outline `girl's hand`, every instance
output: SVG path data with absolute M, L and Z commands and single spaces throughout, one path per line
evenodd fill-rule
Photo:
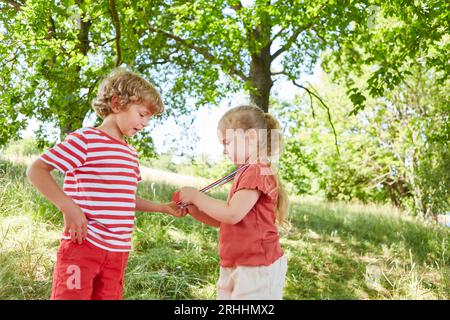
M 191 187 L 184 187 L 180 190 L 179 194 L 181 201 L 185 204 L 191 204 L 195 201 L 194 200 L 199 193 L 200 192 L 196 189 Z
M 161 205 L 163 208 L 165 213 L 172 215 L 176 217 L 184 217 L 188 212 L 187 208 L 180 208 L 176 203 L 172 202 Z

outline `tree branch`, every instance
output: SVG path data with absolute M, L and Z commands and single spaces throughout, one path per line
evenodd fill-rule
M 150 25 L 149 24 L 149 29 L 154 32 L 159 33 L 175 41 L 179 44 L 183 46 L 193 50 L 204 57 L 208 61 L 212 63 L 221 65 L 226 66 L 226 64 L 221 60 L 217 58 L 213 55 L 206 49 L 195 45 L 180 37 L 163 30 L 158 29 Z M 237 76 L 244 81 L 248 81 L 248 77 L 240 70 L 235 68 L 229 67 L 229 72 Z
M 108 39 L 100 43 L 95 43 L 97 42 L 91 41 L 96 45 L 102 47 L 111 42 L 117 40 L 114 38 L 110 39 Z
M 87 56 L 87 52 L 89 51 L 89 31 L 92 25 L 92 21 L 90 19 L 85 21 L 85 17 L 86 17 L 85 13 L 82 13 L 78 18 L 78 33 L 77 37 L 79 42 L 76 47 L 84 56 Z M 75 2 L 81 7 L 80 2 L 80 1 Z
M 237 1 L 237 4 L 233 6 L 230 7 L 236 11 L 236 12 L 240 10 L 240 8 L 241 10 L 243 6 L 241 2 L 242 1 Z
M 244 20 L 240 19 L 245 32 L 245 38 L 247 39 L 249 52 L 253 53 L 252 52 L 251 47 L 252 40 L 253 41 L 260 38 L 260 34 L 263 27 L 264 26 L 259 25 L 254 28 L 252 28 L 246 24 Z M 243 6 L 241 2 L 242 1 L 238 1 L 236 5 L 230 7 L 238 14 L 242 10 Z M 269 47 L 271 43 L 269 41 Z M 269 0 L 269 4 L 270 4 L 270 0 Z
M 323 44 L 326 44 L 327 42 L 325 38 L 321 35 L 320 34 L 316 29 L 317 28 L 312 28 L 312 29 L 315 33 L 317 37 L 321 40 Z
M 314 17 L 313 17 L 311 22 L 306 25 L 302 26 L 296 29 L 283 46 L 279 49 L 272 55 L 271 56 L 271 62 L 273 61 L 280 55 L 284 52 L 290 49 L 290 48 L 297 38 L 301 32 L 311 28 L 315 23 L 315 19 L 319 16 L 319 14 Z M 318 12 L 320 13 L 326 6 L 328 3 L 327 1 L 326 3 L 322 5 Z M 279 36 L 281 32 L 283 29 L 277 33 L 277 35 L 272 39 L 274 39 Z
M 120 41 L 121 37 L 121 33 L 120 22 L 116 8 L 116 4 L 115 0 L 109 0 L 109 9 L 112 20 L 116 33 L 115 39 L 116 51 L 116 55 L 117 53 L 115 65 L 117 68 L 121 63 L 122 58 L 121 51 Z
M 339 150 L 337 138 L 337 134 L 333 123 L 332 122 L 330 111 L 329 107 L 328 107 L 320 96 L 312 90 L 306 87 L 299 84 L 294 80 L 292 80 L 292 83 L 296 86 L 300 88 L 305 90 L 309 95 L 310 97 L 311 105 L 312 107 L 312 96 L 314 96 L 320 103 L 327 112 L 328 120 L 332 128 L 332 129 L 334 136 L 336 149 L 339 155 Z
M 16 48 L 13 54 L 9 55 L 11 56 L 11 58 L 3 61 L 2 62 L 0 65 L 0 69 L 2 69 L 8 66 L 9 66 L 12 68 L 14 68 L 15 63 L 19 62 L 18 61 L 18 56 L 19 48 Z
M 282 75 L 287 75 L 285 71 L 283 70 L 284 71 L 276 72 L 271 72 L 271 76 Z
M 284 52 L 288 50 L 292 45 L 302 31 L 304 31 L 306 27 L 302 28 L 299 28 L 295 31 L 294 32 L 284 45 L 273 54 L 271 55 L 270 60 L 273 61 L 280 55 Z
M 24 4 L 20 3 L 16 1 L 10 0 L 3 0 L 0 2 L 3 2 L 9 4 L 17 11 L 19 11 Z
M 273 36 L 273 37 L 270 41 L 270 43 L 274 43 L 272 42 L 283 33 L 286 29 L 286 27 L 282 28 Z

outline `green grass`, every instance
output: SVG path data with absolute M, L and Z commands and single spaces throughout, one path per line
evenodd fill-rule
M 338 203 L 326 203 L 311 199 L 300 199 L 292 203 L 290 214 L 292 227 L 283 233 L 282 246 L 288 257 L 288 269 L 287 282 L 284 294 L 284 299 L 450 299 L 449 228 L 423 223 L 405 215 L 391 207 Z M 217 230 L 203 225 L 189 217 L 178 219 L 161 214 L 138 212 L 133 241 L 133 248 L 126 271 L 125 299 L 215 299 L 215 283 L 218 277 Z M 0 299 L 48 299 L 51 290 L 53 265 L 55 261 L 61 227 L 63 223 L 61 214 L 47 201 L 35 191 L 25 178 L 25 166 L 0 160 Z M 168 201 L 176 185 L 143 181 L 139 188 L 139 195 L 151 200 Z M 226 199 L 226 191 L 222 190 L 214 196 Z M 56 180 L 62 181 L 61 175 L 55 174 Z

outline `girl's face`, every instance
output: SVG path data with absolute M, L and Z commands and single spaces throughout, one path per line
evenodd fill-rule
M 256 134 L 253 133 L 252 130 L 245 131 L 241 129 L 229 129 L 219 125 L 218 132 L 218 137 L 220 142 L 223 146 L 223 153 L 229 157 L 231 161 L 237 165 L 241 165 L 255 160 L 253 156 L 256 155 L 257 143 Z

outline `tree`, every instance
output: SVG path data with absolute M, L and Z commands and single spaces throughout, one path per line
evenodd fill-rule
M 333 148 L 333 135 L 330 128 L 324 125 L 325 112 L 318 110 L 313 117 L 309 109 L 309 99 L 307 95 L 298 98 L 295 104 L 281 109 L 289 130 L 282 171 L 288 181 L 295 186 L 300 194 L 322 192 L 331 200 L 346 200 L 357 199 L 365 202 L 374 201 L 390 201 L 393 205 L 409 209 L 422 216 L 429 216 L 449 211 L 450 207 L 450 174 L 449 140 L 450 136 L 449 81 L 441 83 L 435 72 L 419 65 L 410 69 L 410 73 L 401 84 L 381 98 L 368 98 L 366 108 L 355 115 L 350 115 L 353 105 L 344 94 L 344 85 L 331 84 L 329 78 L 323 76 L 322 84 L 318 87 L 326 103 L 333 106 L 333 114 L 339 139 L 339 156 Z M 356 80 L 356 85 L 366 83 L 369 76 L 366 72 L 364 77 Z M 306 184 L 312 189 L 300 190 Z M 293 170 L 302 174 L 290 175 Z
M 137 33 L 153 44 L 142 46 L 147 50 L 142 56 L 145 67 L 152 61 L 162 63 L 169 60 L 172 66 L 177 66 L 182 76 L 178 78 L 176 88 L 180 90 L 185 88 L 210 102 L 224 94 L 222 74 L 229 76 L 231 88 L 235 90 L 243 88 L 247 90 L 253 102 L 267 112 L 269 108 L 269 98 L 274 81 L 285 79 L 308 91 L 307 84 L 297 83 L 301 76 L 311 71 L 323 51 L 328 50 L 332 52 L 327 63 L 332 60 L 344 67 L 341 76 L 360 70 L 365 65 L 379 64 L 379 68 L 371 72 L 367 88 L 357 88 L 348 77 L 348 93 L 358 111 L 364 107 L 365 96 L 361 92 L 365 89 L 372 96 L 381 96 L 385 89 L 400 83 L 406 73 L 401 70 L 407 58 L 415 58 L 417 50 L 437 51 L 433 59 L 427 59 L 429 65 L 438 68 L 448 75 L 445 50 L 448 46 L 448 3 L 444 1 L 429 1 L 422 3 L 401 0 L 393 1 L 255 1 L 245 6 L 239 1 L 176 1 L 169 3 L 142 0 L 134 3 L 133 21 L 147 21 L 144 25 L 137 27 Z M 398 27 L 392 28 L 392 23 L 397 23 Z
M 323 66 L 325 71 L 332 72 L 335 79 L 344 79 L 347 87 L 347 94 L 354 105 L 353 114 L 364 109 L 367 97 L 379 97 L 399 86 L 410 74 L 410 70 L 419 63 L 435 73 L 435 78 L 439 84 L 443 84 L 449 75 L 448 53 L 450 49 L 449 22 L 450 2 L 438 0 L 416 1 L 396 0 L 383 3 L 373 0 L 367 8 L 371 12 L 365 24 L 356 23 L 349 26 L 353 31 L 350 35 L 340 40 L 333 48 L 333 52 L 325 57 Z M 364 72 L 368 73 L 367 82 L 359 86 L 355 82 L 355 78 L 361 77 Z M 336 64 L 340 68 L 335 68 Z M 365 66 L 370 66 L 369 70 Z
M 1 66 L 3 82 L 1 96 L 2 105 L 18 111 L 22 115 L 28 117 L 34 116 L 42 123 L 53 123 L 59 128 L 62 137 L 80 126 L 90 108 L 89 101 L 93 94 L 99 75 L 104 73 L 110 62 L 110 54 L 100 46 L 95 48 L 90 44 L 102 41 L 97 32 L 102 23 L 93 26 L 93 19 L 105 10 L 102 6 L 86 1 L 78 0 L 60 2 L 38 1 L 19 2 L 9 1 L 2 5 L 2 11 L 9 13 L 2 18 L 1 25 L 5 29 L 0 50 L 2 57 L 11 56 L 10 60 Z M 99 65 L 93 64 L 87 55 L 102 56 L 106 60 Z M 17 114 L 9 111 L 9 115 L 12 119 Z M 41 129 L 40 133 L 45 135 Z
M 195 1 L 131 0 L 120 1 L 66 0 L 53 1 L 35 0 L 22 1 L 0 0 L 2 41 L 0 56 L 5 63 L 0 70 L 3 82 L 0 95 L 7 131 L 2 131 L 2 143 L 24 126 L 25 118 L 35 115 L 42 123 L 54 122 L 63 135 L 79 126 L 89 110 L 89 103 L 99 79 L 114 66 L 121 63 L 139 71 L 157 84 L 169 106 L 167 115 L 188 114 L 192 105 L 213 104 L 231 92 L 243 89 L 248 92 L 253 102 L 267 112 L 274 81 L 286 79 L 308 92 L 311 99 L 319 97 L 309 85 L 298 80 L 306 73 L 310 73 L 324 51 L 332 51 L 326 63 L 339 63 L 343 70 L 336 75 L 344 77 L 349 88 L 348 93 L 357 111 L 363 109 L 365 98 L 363 91 L 373 95 L 382 95 L 384 88 L 391 88 L 401 80 L 408 70 L 400 70 L 406 57 L 414 56 L 416 45 L 434 52 L 428 62 L 448 75 L 445 53 L 449 43 L 444 37 L 448 32 L 448 3 L 444 1 L 428 1 L 426 6 L 402 0 L 389 1 L 373 0 L 354 1 L 350 0 L 280 1 L 256 0 L 247 6 L 237 0 L 199 0 Z M 368 64 L 378 64 L 379 68 L 371 73 L 366 89 L 356 87 L 350 75 Z M 386 19 L 387 23 L 377 23 L 375 29 L 370 22 L 374 16 L 373 5 Z M 391 28 L 390 21 L 402 23 L 400 28 Z M 407 34 L 406 39 L 398 38 L 399 32 Z M 21 117 L 21 124 L 14 124 Z
M 248 91 L 252 101 L 267 113 L 269 109 L 269 98 L 274 81 L 284 76 L 291 80 L 299 79 L 303 72 L 310 72 L 320 53 L 328 45 L 323 40 L 324 35 L 334 30 L 338 33 L 344 33 L 348 24 L 353 20 L 363 21 L 367 13 L 353 5 L 349 8 L 338 2 L 328 1 L 256 1 L 249 6 L 245 6 L 239 1 L 203 1 L 175 1 L 171 3 L 148 1 L 134 1 L 130 4 L 134 9 L 131 21 L 146 21 L 141 25 L 136 25 L 136 30 L 142 42 L 142 52 L 136 62 L 136 66 L 141 69 L 161 62 L 161 71 L 170 74 L 175 67 L 180 75 L 174 86 L 175 91 L 187 90 L 202 102 L 215 102 L 231 90 L 238 90 L 243 88 Z M 164 67 L 165 62 L 171 63 Z

